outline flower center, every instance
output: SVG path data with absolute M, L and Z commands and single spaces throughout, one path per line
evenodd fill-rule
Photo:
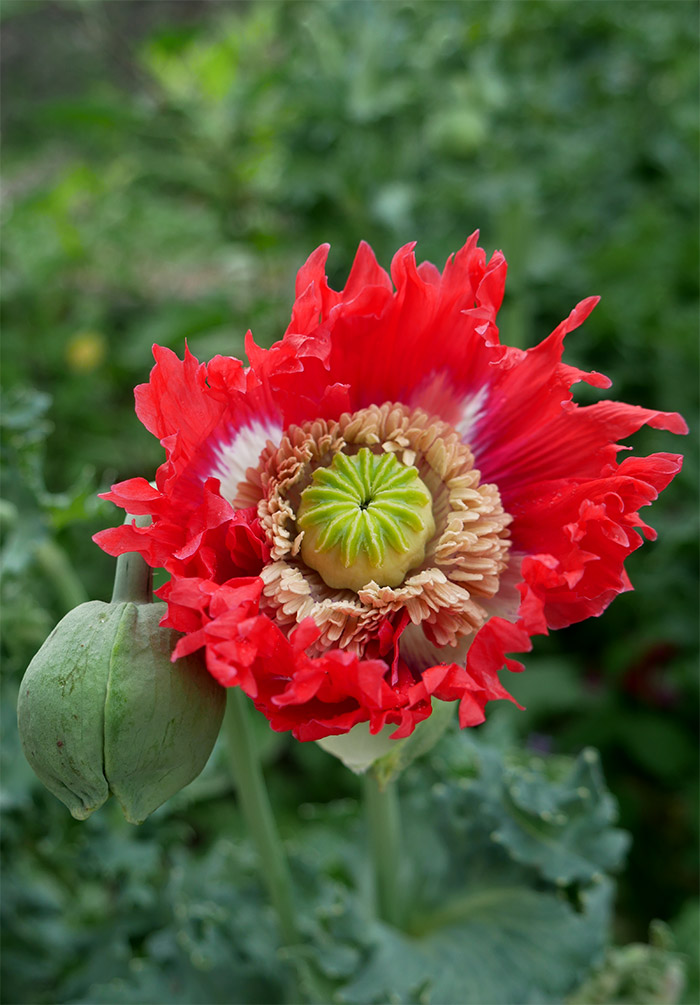
M 335 589 L 351 589 L 357 592 L 373 580 L 378 586 L 396 586 L 402 583 L 408 571 L 424 561 L 426 544 L 435 531 L 431 495 L 415 468 L 404 466 L 393 453 L 376 454 L 364 446 L 356 455 L 336 453 L 330 466 L 316 468 L 309 485 L 301 494 L 301 502 L 297 512 L 297 525 L 304 533 L 301 545 L 301 556 L 306 564 L 317 571 L 328 585 Z
M 471 452 L 454 428 L 420 409 L 411 409 L 400 403 L 388 402 L 343 414 L 336 420 L 317 419 L 288 427 L 277 446 L 270 440 L 238 489 L 238 505 L 254 505 L 271 554 L 260 574 L 264 586 L 261 604 L 285 630 L 312 618 L 322 633 L 307 651 L 314 656 L 335 647 L 363 654 L 382 632 L 406 615 L 428 649 L 450 647 L 451 654 L 481 627 L 491 611 L 487 603 L 499 590 L 500 577 L 508 565 L 510 516 L 504 511 L 496 484 L 482 483 Z M 414 529 L 416 516 L 425 524 L 424 532 Z M 421 494 L 421 503 L 410 495 L 413 490 Z M 317 544 L 328 528 L 328 538 Z M 371 564 L 383 553 L 378 565 Z

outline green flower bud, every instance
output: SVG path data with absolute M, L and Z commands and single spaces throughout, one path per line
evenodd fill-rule
M 225 690 L 207 671 L 198 653 L 172 663 L 170 658 L 179 635 L 159 625 L 165 605 L 117 598 L 121 592 L 116 586 L 112 604 L 96 601 L 82 604 L 62 619 L 29 665 L 22 682 L 18 702 L 19 731 L 25 755 L 38 777 L 52 793 L 62 800 L 76 819 L 85 819 L 114 793 L 129 822 L 139 823 L 200 773 L 210 754 L 219 731 L 225 707 Z M 118 561 L 128 560 L 131 586 L 146 567 L 140 556 L 128 555 Z

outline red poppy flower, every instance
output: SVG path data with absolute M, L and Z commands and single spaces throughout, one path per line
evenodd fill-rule
M 462 727 L 483 721 L 486 701 L 509 697 L 498 671 L 523 669 L 510 655 L 531 650 L 531 637 L 600 614 L 617 594 L 632 588 L 623 567 L 626 557 L 654 534 L 638 515 L 679 472 L 681 457 L 664 453 L 618 460 L 619 442 L 645 424 L 677 433 L 687 432 L 681 416 L 610 401 L 580 407 L 572 399 L 571 386 L 579 380 L 606 389 L 609 379 L 562 363 L 563 339 L 589 315 L 598 298 L 586 298 L 542 343 L 526 351 L 500 344 L 496 319 L 503 293 L 507 262 L 498 251 L 488 262 L 474 235 L 440 272 L 431 263 L 416 264 L 411 244 L 396 252 L 389 277 L 366 244 L 361 244 L 344 290 L 332 291 L 324 274 L 328 246 L 315 250 L 298 274 L 292 319 L 283 339 L 265 351 L 247 337 L 248 366 L 224 356 L 201 365 L 186 349 L 185 360 L 157 345 L 150 382 L 135 389 L 137 414 L 166 450 L 154 487 L 141 477 L 118 483 L 106 497 L 133 514 L 151 514 L 151 526 L 107 529 L 94 538 L 110 555 L 136 551 L 172 576 L 159 593 L 169 606 L 165 623 L 186 634 L 177 647 L 180 655 L 205 646 L 208 669 L 222 684 L 242 687 L 277 730 L 291 730 L 300 741 L 340 734 L 365 721 L 373 734 L 390 724 L 402 738 L 431 713 L 431 698 L 458 702 Z

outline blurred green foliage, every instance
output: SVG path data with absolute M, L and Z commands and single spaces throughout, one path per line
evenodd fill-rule
M 132 1000 L 158 1000 L 152 971 L 131 957 L 174 969 L 193 925 L 198 949 L 211 962 L 221 951 L 215 899 L 190 908 L 178 880 L 224 830 L 230 839 L 220 854 L 251 870 L 228 784 L 212 769 L 205 793 L 175 801 L 166 826 L 160 818 L 129 837 L 113 812 L 78 825 L 40 787 L 21 757 L 12 720 L 22 670 L 60 615 L 86 597 L 109 598 L 113 563 L 90 543 L 90 535 L 118 517 L 95 493 L 117 479 L 153 472 L 161 451 L 133 415 L 132 387 L 147 378 L 152 341 L 182 351 L 186 338 L 196 355 L 241 354 L 246 328 L 267 345 L 287 326 L 296 269 L 317 243 L 331 241 L 330 281 L 342 285 L 359 239 L 368 239 L 384 265 L 399 245 L 417 238 L 419 256 L 440 264 L 479 226 L 486 249 L 502 248 L 511 267 L 501 326 L 503 341 L 527 347 L 546 335 L 577 301 L 594 292 L 604 297 L 584 329 L 569 337 L 568 361 L 610 374 L 614 396 L 654 408 L 680 410 L 697 430 L 698 120 L 697 8 L 694 2 L 534 0 L 351 0 L 254 2 L 8 0 L 3 7 L 3 317 L 2 692 L 6 928 L 15 934 L 4 1001 L 82 1000 L 88 986 L 112 976 L 132 986 Z M 687 449 L 686 467 L 651 516 L 660 537 L 628 562 L 636 593 L 620 597 L 601 620 L 538 641 L 512 691 L 529 709 L 496 708 L 491 718 L 535 749 L 574 754 L 587 744 L 596 745 L 633 843 L 619 898 L 619 939 L 644 939 L 654 916 L 670 922 L 682 952 L 697 931 L 696 791 L 697 467 L 695 447 L 646 430 L 635 438 L 638 451 Z M 288 834 L 303 842 L 298 804 L 355 795 L 355 781 L 319 749 L 274 737 L 267 744 Z M 258 952 L 246 941 L 237 961 L 242 1000 L 275 997 L 275 967 L 261 986 Z M 199 1001 L 181 974 L 172 1001 Z M 217 889 L 217 854 L 202 888 Z M 685 1001 L 698 999 L 691 981 Z
M 304 802 L 286 828 L 304 943 L 277 954 L 274 921 L 255 874 L 255 853 L 242 836 L 220 747 L 202 776 L 137 830 L 123 822 L 111 803 L 79 829 L 68 826 L 69 816 L 52 814 L 48 831 L 35 816 L 16 855 L 3 897 L 5 924 L 5 1001 L 103 1003 L 267 1003 L 281 1000 L 290 965 L 295 968 L 306 1000 L 313 1003 L 386 1001 L 507 1005 L 524 1000 L 554 1002 L 577 989 L 594 966 L 603 964 L 613 890 L 609 872 L 619 870 L 629 837 L 615 826 L 617 807 L 604 785 L 597 756 L 588 749 L 575 761 L 529 754 L 516 759 L 453 729 L 424 761 L 411 766 L 402 779 L 404 820 L 401 883 L 406 934 L 373 919 L 362 814 L 356 798 Z M 658 971 L 676 970 L 676 985 L 683 985 L 678 956 L 670 946 L 659 954 Z M 622 968 L 612 961 L 603 972 L 609 982 Z M 40 946 L 40 966 L 30 965 Z M 79 881 L 78 896 L 66 877 Z M 650 987 L 663 983 L 651 972 Z M 644 959 L 650 947 L 637 947 Z

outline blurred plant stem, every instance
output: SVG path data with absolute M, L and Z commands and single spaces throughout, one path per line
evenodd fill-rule
M 396 783 L 392 781 L 381 788 L 371 768 L 364 777 L 364 793 L 372 862 L 376 910 L 381 920 L 401 928 L 402 909 L 402 893 L 400 883 L 401 839 L 400 807 Z
M 227 705 L 224 726 L 231 767 L 243 814 L 259 858 L 260 873 L 278 917 L 284 945 L 291 946 L 300 942 L 293 902 L 291 879 L 286 855 L 275 822 L 250 721 L 248 698 L 238 687 L 228 688 Z M 297 995 L 290 999 L 297 1003 L 301 998 Z
M 36 546 L 34 554 L 36 562 L 50 584 L 60 605 L 62 614 L 67 613 L 90 599 L 82 583 L 74 569 L 66 552 L 53 540 L 46 538 Z

